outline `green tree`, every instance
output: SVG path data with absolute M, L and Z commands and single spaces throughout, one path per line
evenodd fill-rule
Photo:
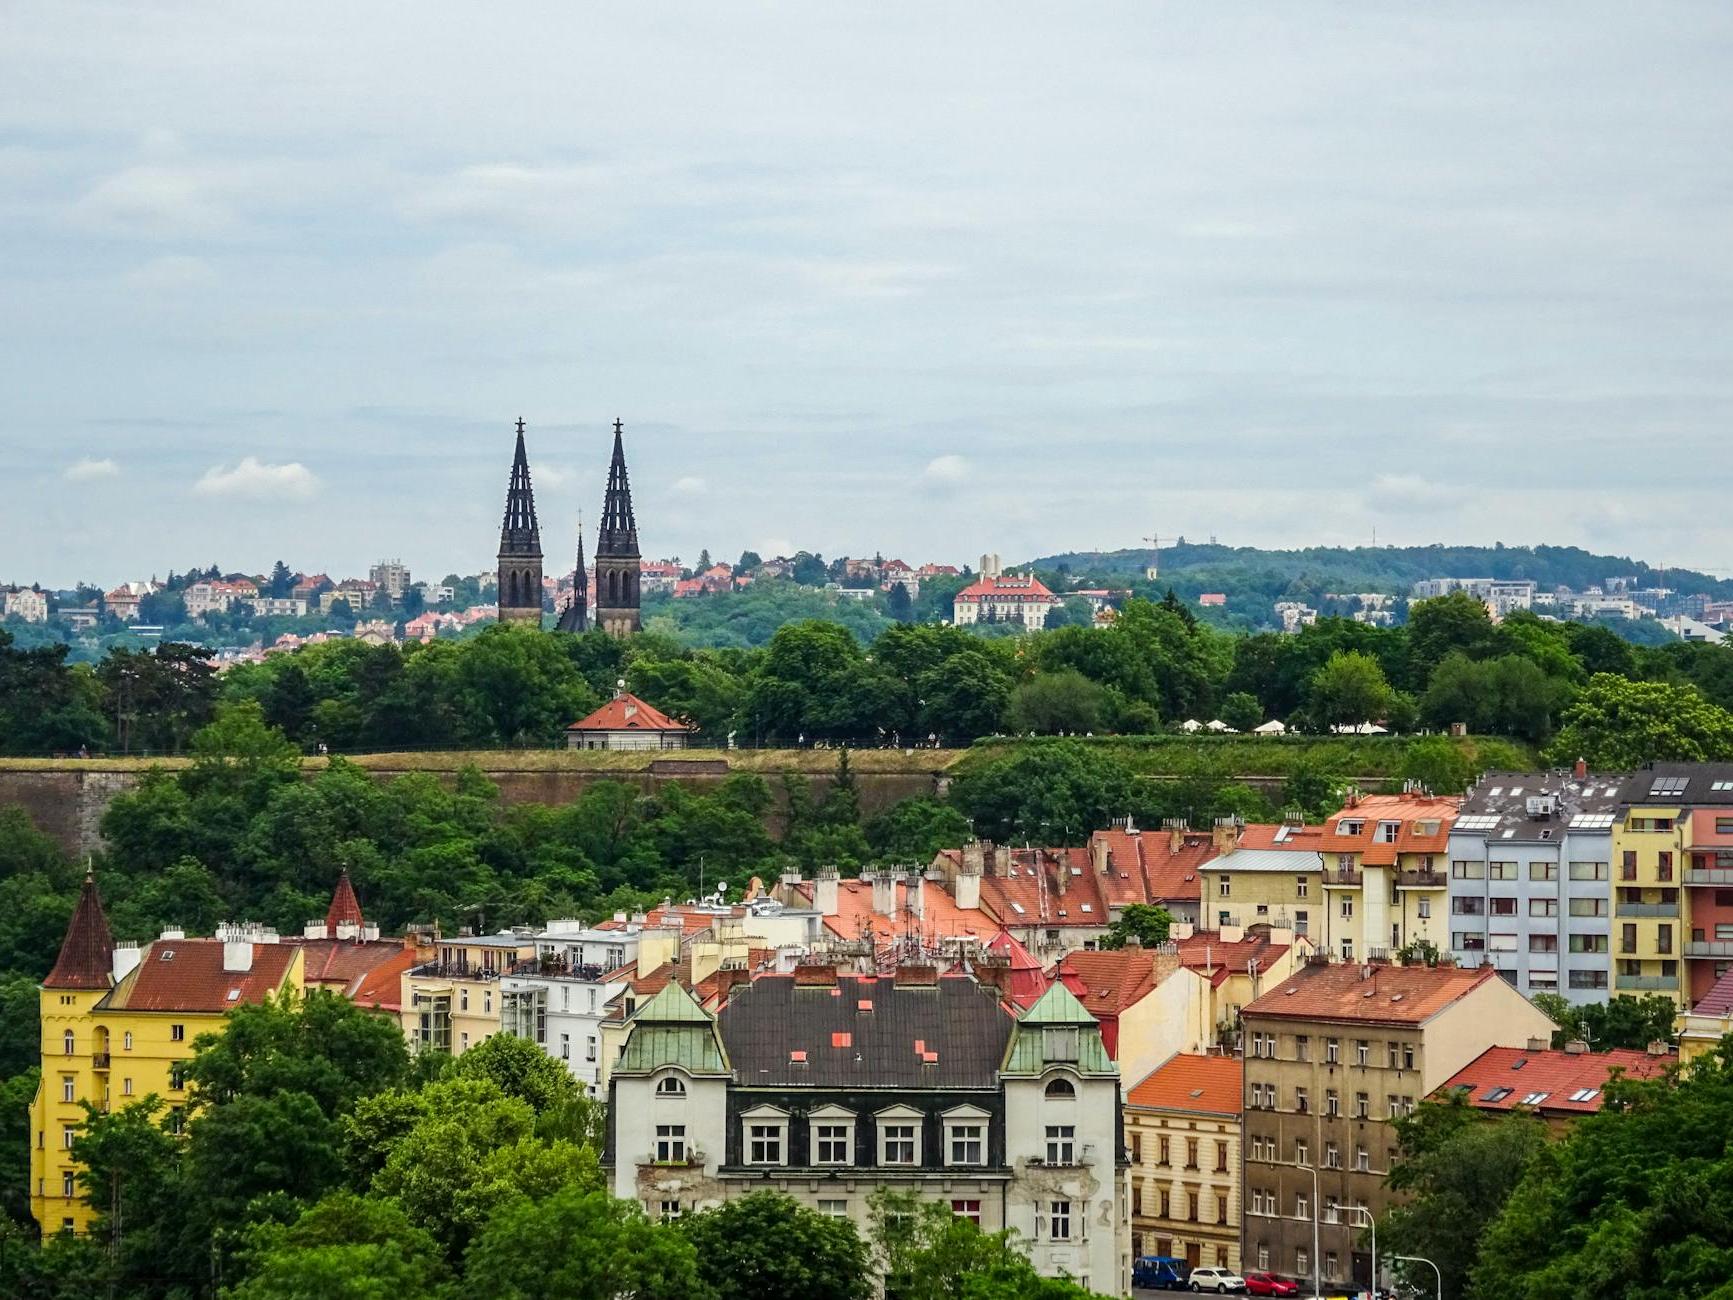
M 581 1088 L 562 1063 L 551 1057 L 532 1041 L 505 1034 L 494 1034 L 456 1058 L 450 1077 L 488 1081 L 496 1085 L 504 1095 L 525 1102 L 539 1115 L 564 1105 L 581 1094 Z
M 928 798 L 918 797 L 900 801 L 885 812 L 867 821 L 863 830 L 873 855 L 879 862 L 927 864 L 931 862 L 941 849 L 959 846 L 972 836 L 968 819 L 951 804 Z
M 1150 806 L 1150 794 L 1126 766 L 1106 751 L 1082 742 L 1058 741 L 1018 748 L 959 774 L 953 781 L 951 801 L 969 819 L 977 833 L 1000 842 L 1028 841 L 1043 844 L 1081 844 L 1091 831 L 1105 828 L 1114 817 L 1143 814 Z
M 1265 721 L 1263 709 L 1256 696 L 1244 691 L 1228 694 L 1223 701 L 1218 715 L 1221 721 L 1236 731 L 1251 732 Z
M 1100 940 L 1100 948 L 1114 950 L 1123 948 L 1134 937 L 1142 947 L 1155 947 L 1167 941 L 1174 918 L 1163 906 L 1146 904 L 1130 904 L 1125 907 L 1119 919 L 1115 920 Z
M 337 1191 L 302 1213 L 291 1225 L 266 1224 L 257 1229 L 244 1258 L 247 1277 L 229 1293 L 235 1300 L 308 1300 L 311 1296 L 337 1300 L 392 1300 L 438 1293 L 450 1275 L 431 1235 L 412 1225 L 392 1202 Z
M 1307 704 L 1316 721 L 1323 726 L 1353 726 L 1384 718 L 1393 695 L 1382 669 L 1373 657 L 1357 651 L 1337 651 L 1312 676 Z
M 500 1207 L 467 1253 L 466 1274 L 470 1280 L 484 1280 L 489 1294 L 501 1300 L 617 1300 L 626 1295 L 638 1300 L 713 1300 L 714 1294 L 700 1276 L 696 1250 L 677 1229 L 652 1224 L 633 1203 L 613 1199 L 602 1192 L 565 1188 L 541 1201 L 519 1200 Z
M 694 1248 L 701 1277 L 721 1300 L 777 1300 L 798 1296 L 806 1300 L 865 1300 L 872 1293 L 866 1247 L 851 1221 L 818 1213 L 781 1194 L 760 1191 L 699 1214 L 684 1216 L 677 1226 Z
M 1387 1181 L 1401 1199 L 1380 1219 L 1378 1237 L 1381 1251 L 1430 1259 L 1439 1265 L 1446 1296 L 1463 1296 L 1469 1269 L 1478 1254 L 1482 1235 L 1506 1202 L 1547 1140 L 1544 1123 L 1522 1112 L 1489 1121 L 1456 1093 L 1447 1102 L 1425 1102 L 1414 1113 L 1395 1122 L 1399 1153 Z
M 1081 734 L 1104 730 L 1113 703 L 1107 689 L 1085 677 L 1073 668 L 1058 671 L 1038 673 L 1031 679 L 1018 685 L 1011 693 L 1005 713 L 1005 727 L 1012 733 L 1052 734 L 1062 732 Z
M 1439 795 L 1455 795 L 1467 789 L 1479 775 L 1465 748 L 1445 737 L 1433 736 L 1416 739 L 1408 744 L 1403 753 L 1400 776 L 1418 782 Z
M 1733 714 L 1708 702 L 1695 687 L 1630 680 L 1598 672 L 1564 712 L 1559 734 L 1546 752 L 1550 762 L 1568 764 L 1579 758 L 1600 769 L 1635 768 L 1654 761 L 1703 762 L 1733 760 Z
M 885 1300 L 1091 1300 L 1091 1293 L 1068 1280 L 1038 1277 L 1014 1232 L 983 1233 L 975 1223 L 951 1212 L 943 1203 L 924 1199 L 914 1193 L 882 1190 L 869 1198 L 870 1233 L 874 1254 L 883 1275 Z
M 940 736 L 942 743 L 955 744 L 998 731 L 1010 694 L 1010 680 L 988 653 L 978 650 L 955 653 L 917 679 L 916 686 L 921 707 L 920 726 L 926 732 Z

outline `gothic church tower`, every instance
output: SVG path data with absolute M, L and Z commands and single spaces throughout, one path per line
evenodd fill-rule
M 595 625 L 617 638 L 630 635 L 640 630 L 640 580 L 641 558 L 623 449 L 622 424 L 617 418 L 614 427 L 614 444 L 595 556 L 596 580 Z
M 517 422 L 517 439 L 498 553 L 498 620 L 502 622 L 527 623 L 539 628 L 542 620 L 543 557 L 524 439 L 524 421 L 520 418 Z

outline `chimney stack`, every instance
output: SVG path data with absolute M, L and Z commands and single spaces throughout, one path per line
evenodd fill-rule
M 893 869 L 886 868 L 875 872 L 863 874 L 863 879 L 870 879 L 872 892 L 874 912 L 887 916 L 894 916 L 897 912 L 899 872 Z
M 1011 860 L 1011 851 L 1008 846 L 996 845 L 993 849 L 993 874 L 1000 878 L 1006 878 L 1010 876 Z
M 1169 836 L 1169 854 L 1177 854 L 1183 847 L 1186 834 L 1190 828 L 1186 818 L 1169 818 L 1163 820 L 1163 829 L 1167 831 Z
M 235 940 L 223 941 L 223 971 L 230 973 L 241 973 L 250 971 L 253 961 L 253 943 L 247 939 Z
M 138 943 L 126 943 L 114 945 L 112 957 L 112 970 L 114 982 L 117 983 L 139 965 L 141 958 L 141 953 Z
M 985 863 L 986 845 L 978 838 L 965 844 L 962 850 L 962 872 L 972 871 L 977 875 L 985 875 Z
M 980 909 L 983 868 L 983 856 L 977 848 L 973 858 L 966 847 L 963 862 L 954 883 L 955 904 L 960 910 L 973 911 Z
M 1106 839 L 1104 833 L 1098 832 L 1091 837 L 1090 846 L 1092 867 L 1097 875 L 1106 875 L 1109 869 L 1109 860 L 1110 856 Z
M 924 916 L 924 876 L 918 872 L 910 872 L 908 878 L 907 894 L 909 910 L 918 918 Z
M 815 881 L 813 900 L 815 908 L 824 916 L 835 916 L 838 911 L 839 875 L 836 866 L 826 866 L 819 869 Z
M 1588 775 L 1588 766 L 1585 758 L 1579 757 L 1574 765 L 1573 774 L 1576 779 L 1581 780 L 1586 779 Z
M 304 927 L 304 938 L 310 940 L 324 940 L 329 938 L 328 925 L 324 922 L 308 922 Z
M 1223 855 L 1231 854 L 1236 850 L 1240 826 L 1239 820 L 1235 817 L 1215 818 L 1212 833 L 1212 843 L 1217 853 Z

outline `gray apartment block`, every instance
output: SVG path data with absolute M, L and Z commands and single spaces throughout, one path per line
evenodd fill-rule
M 1612 829 L 1633 780 L 1629 773 L 1587 773 L 1580 767 L 1575 771 L 1487 774 L 1467 794 L 1449 839 L 1449 948 L 1461 965 L 1492 964 L 1526 996 L 1555 992 L 1578 1004 L 1607 1001 L 1611 991 Z

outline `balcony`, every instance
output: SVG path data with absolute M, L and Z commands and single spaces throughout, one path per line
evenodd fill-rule
M 1617 901 L 1614 905 L 1614 914 L 1621 917 L 1644 918 L 1662 918 L 1675 919 L 1681 914 L 1678 903 L 1641 903 Z
M 1615 988 L 1622 991 L 1655 992 L 1676 992 L 1680 986 L 1678 976 L 1617 974 L 1615 978 Z
M 1398 872 L 1396 876 L 1396 884 L 1398 888 L 1416 888 L 1439 889 L 1447 887 L 1449 878 L 1442 872 L 1436 870 L 1418 869 L 1405 869 Z
M 1733 940 L 1688 940 L 1684 945 L 1684 954 L 1688 957 L 1733 958 Z
M 1357 869 L 1335 867 L 1337 868 L 1326 867 L 1323 872 L 1323 883 L 1327 886 L 1350 887 L 1360 887 L 1363 882 L 1363 872 Z
M 93 1067 L 97 1070 L 109 1070 L 111 1062 L 111 1054 L 107 1051 L 99 1051 L 92 1054 Z
M 1733 886 L 1733 867 L 1687 867 L 1683 873 L 1683 882 L 1688 885 L 1719 886 L 1726 887 Z

